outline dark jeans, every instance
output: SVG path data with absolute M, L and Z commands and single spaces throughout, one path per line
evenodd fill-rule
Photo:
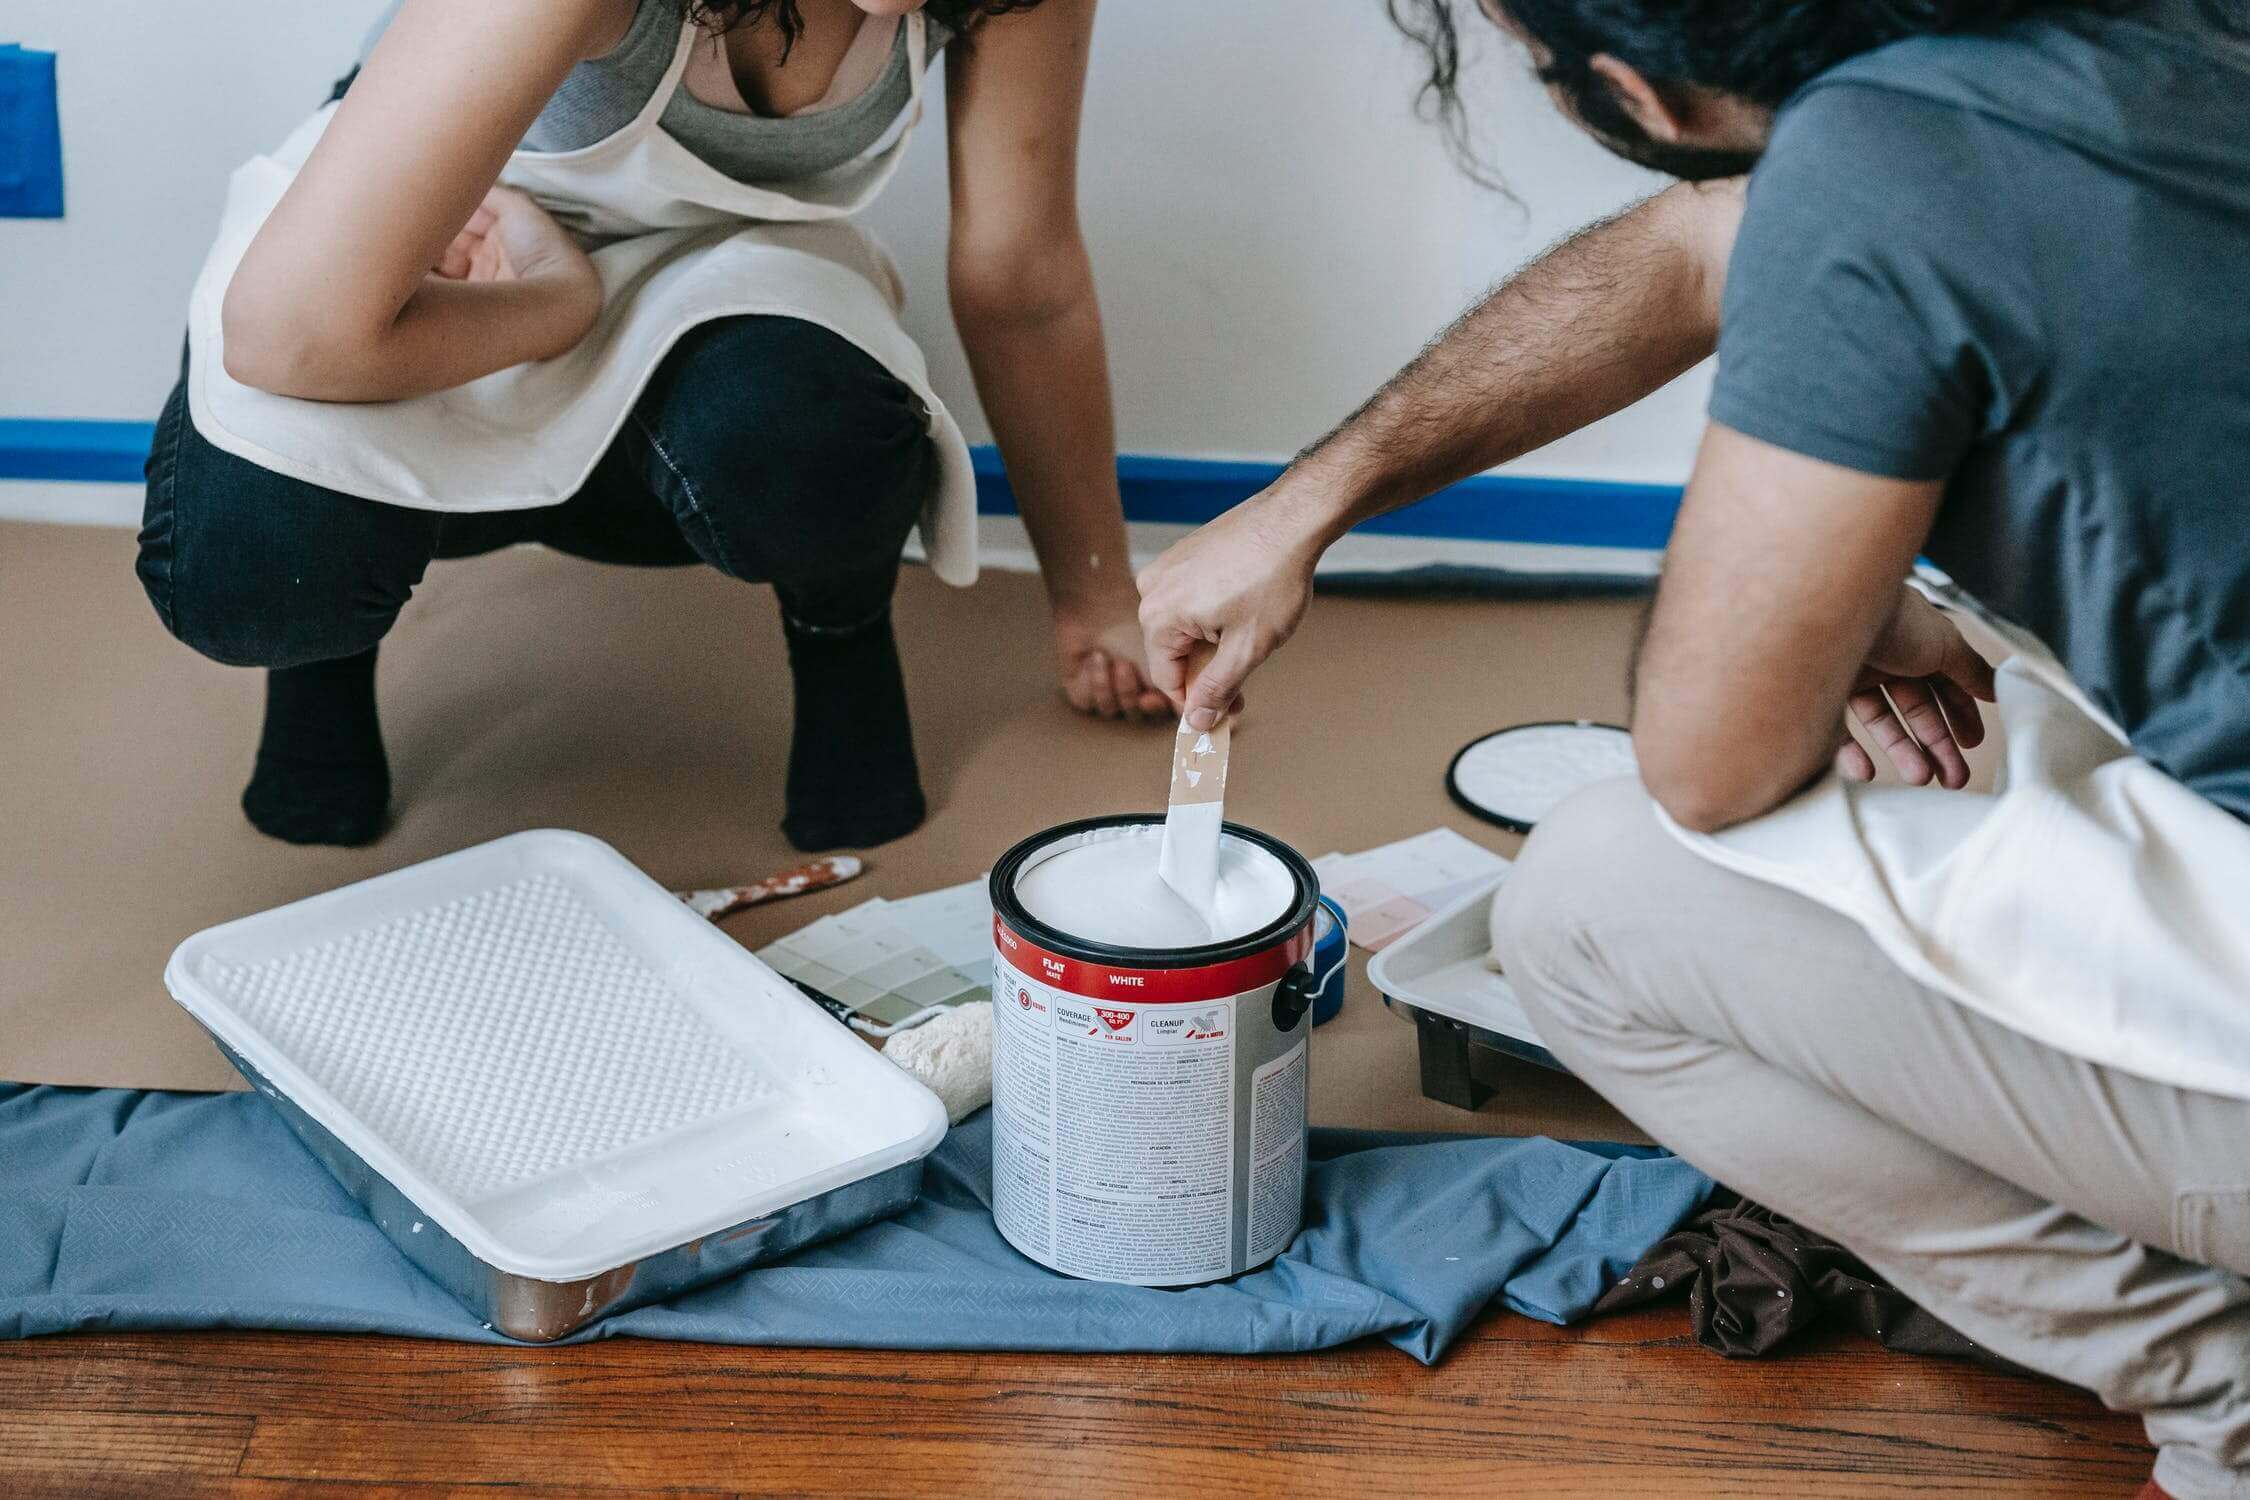
M 691 330 L 669 353 L 582 489 L 561 506 L 452 516 L 371 502 L 267 471 L 208 444 L 187 416 L 184 375 L 161 416 L 152 450 L 137 572 L 167 629 L 208 658 L 239 666 L 287 667 L 366 652 L 389 631 L 432 559 L 473 555 L 528 540 L 596 561 L 641 565 L 707 563 L 736 580 L 772 582 L 790 619 L 818 630 L 845 630 L 882 615 L 894 585 L 902 547 L 937 471 L 922 401 L 868 355 L 832 332 L 793 318 L 756 316 L 720 319 Z

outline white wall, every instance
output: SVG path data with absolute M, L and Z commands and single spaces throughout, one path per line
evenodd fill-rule
M 1514 56 L 1476 24 L 1484 132 L 1524 207 L 1465 181 L 1412 107 L 1417 61 L 1371 0 L 1109 0 L 1097 37 L 1084 154 L 1083 193 L 1115 362 L 1121 446 L 1130 452 L 1284 458 L 1349 409 L 1474 294 L 1563 232 L 1647 190 L 1654 180 L 1605 157 L 1555 117 Z M 226 171 L 309 112 L 351 58 L 379 0 L 135 0 L 92 6 L 0 0 L 0 39 L 59 52 L 68 217 L 60 222 L 0 220 L 0 416 L 153 418 L 173 377 L 186 294 L 214 224 Z M 944 156 L 940 131 L 925 130 L 873 219 L 911 281 L 911 322 L 974 442 L 984 434 L 943 298 Z M 1706 377 L 1699 371 L 1622 416 L 1532 457 L 1533 472 L 1669 481 L 1683 478 L 1703 407 Z

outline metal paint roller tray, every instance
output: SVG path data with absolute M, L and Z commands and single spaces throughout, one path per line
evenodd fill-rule
M 1474 1060 L 1479 1051 L 1499 1053 L 1561 1071 L 1562 1065 L 1539 1039 L 1506 977 L 1489 968 L 1491 901 L 1508 872 L 1503 869 L 1375 954 L 1368 966 L 1369 979 L 1390 1004 L 1404 1012 L 1417 1026 L 1421 1087 L 1427 1097 L 1473 1110 L 1490 1097 L 1492 1087 L 1474 1075 Z
M 609 1313 L 647 1303 L 897 1212 L 917 1195 L 924 1159 L 947 1128 L 939 1100 L 605 844 L 582 834 L 524 832 L 203 932 L 182 943 L 166 969 L 166 985 L 406 1256 L 500 1333 L 531 1342 L 557 1339 Z

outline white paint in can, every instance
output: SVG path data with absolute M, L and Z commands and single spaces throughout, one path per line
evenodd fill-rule
M 1263 837 L 1230 831 L 1223 842 L 1214 922 L 1206 924 L 1154 873 L 1161 823 L 1142 819 L 1065 826 L 1020 845 L 995 866 L 994 1213 L 1000 1232 L 1031 1259 L 1071 1275 L 1145 1285 L 1182 1285 L 1224 1278 L 1263 1263 L 1286 1248 L 1301 1223 L 1309 1065 L 1311 921 L 1316 884 L 1303 858 Z
M 1090 943 L 1145 950 L 1172 950 L 1239 939 L 1285 916 L 1295 892 L 1295 881 L 1280 858 L 1254 843 L 1233 836 L 1220 840 L 1214 898 L 1208 914 L 1198 912 L 1162 878 L 1158 866 L 1161 824 L 1133 824 L 1102 831 L 1058 850 L 1024 869 L 1014 888 L 1027 913 L 1050 927 Z M 1214 818 L 1221 809 L 1207 803 Z

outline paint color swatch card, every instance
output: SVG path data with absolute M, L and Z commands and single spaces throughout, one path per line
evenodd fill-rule
M 992 912 L 987 881 L 983 878 L 887 904 L 886 910 L 893 922 L 954 968 L 975 968 L 988 983 L 992 959 Z
M 938 1009 L 989 998 L 991 979 L 991 914 L 985 882 L 981 879 L 896 902 L 874 899 L 842 913 L 820 919 L 758 951 L 758 956 L 777 972 L 828 1001 L 858 1028 L 880 1035 L 927 1018 Z
M 1313 862 L 1323 892 L 1345 908 L 1351 942 L 1370 951 L 1379 950 L 1484 880 L 1504 870 L 1507 860 L 1449 828 L 1440 828 L 1357 854 L 1329 854 Z

